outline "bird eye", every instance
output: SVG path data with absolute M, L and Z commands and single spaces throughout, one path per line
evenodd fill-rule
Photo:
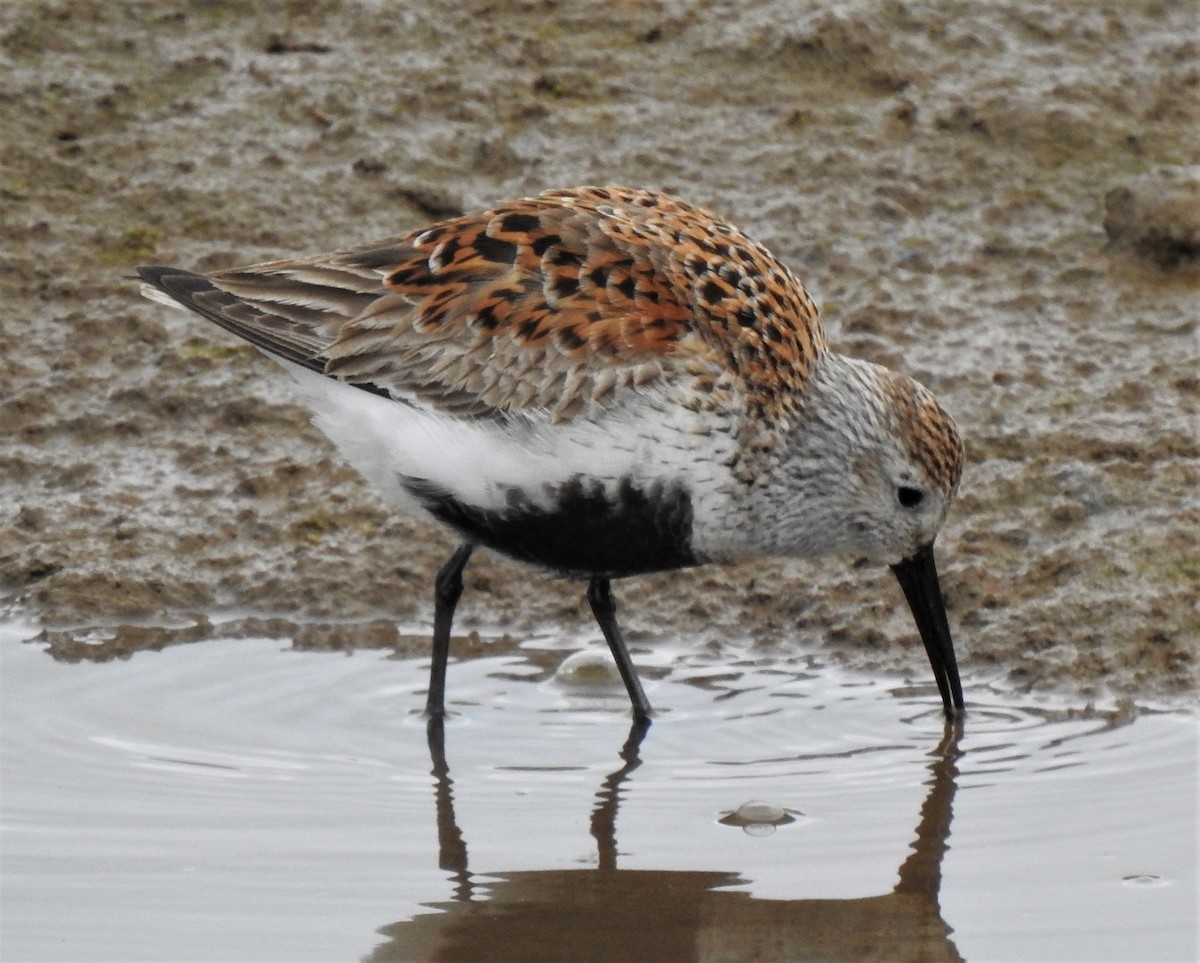
M 902 486 L 897 489 L 897 496 L 900 503 L 903 507 L 910 508 L 915 507 L 921 503 L 924 497 L 924 493 L 919 489 L 911 487 Z

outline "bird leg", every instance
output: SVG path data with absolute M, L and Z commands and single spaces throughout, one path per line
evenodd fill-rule
M 450 635 L 455 609 L 463 590 L 462 572 L 474 548 L 473 543 L 465 542 L 458 547 L 441 568 L 436 576 L 434 597 L 435 605 L 430 680 L 425 713 L 432 717 L 444 715 L 445 684 L 450 642 Z
M 609 578 L 596 577 L 590 580 L 587 593 L 588 602 L 611 651 L 631 702 L 635 719 L 648 722 L 651 711 L 651 707 L 645 695 L 616 619 L 616 604 L 611 591 Z

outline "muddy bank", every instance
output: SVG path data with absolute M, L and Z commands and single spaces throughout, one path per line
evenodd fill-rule
M 839 349 L 908 371 L 935 388 L 959 420 L 971 457 L 960 500 L 938 545 L 963 664 L 1024 686 L 1181 697 L 1194 688 L 1199 616 L 1197 261 L 1194 25 L 1187 5 L 1099 3 L 1084 11 L 1010 1 L 948 16 L 931 9 L 861 1 L 797 15 L 794 3 L 758 3 L 750 15 L 716 3 L 494 3 L 482 11 L 438 1 L 401 10 L 369 2 L 319 4 L 13 2 L 0 10 L 0 207 L 3 350 L 0 354 L 0 599 L 41 622 L 64 656 L 115 654 L 225 631 L 270 631 L 318 646 L 421 644 L 408 630 L 428 621 L 430 576 L 453 543 L 443 532 L 393 515 L 308 425 L 272 364 L 206 325 L 142 301 L 126 275 L 147 259 L 203 269 L 321 250 L 397 233 L 461 209 L 561 185 L 622 182 L 662 187 L 727 215 L 778 252 L 808 283 Z M 860 666 L 927 674 L 906 610 L 888 574 L 835 561 L 752 564 L 628 581 L 618 587 L 633 642 L 671 636 L 825 648 Z M 580 589 L 484 554 L 469 568 L 460 626 L 491 635 L 589 624 Z

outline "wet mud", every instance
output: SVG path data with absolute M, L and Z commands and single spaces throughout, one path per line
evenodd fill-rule
M 939 543 L 940 566 L 964 671 L 1014 686 L 1155 700 L 1192 698 L 1200 623 L 1197 294 L 1200 290 L 1196 34 L 1189 4 L 1005 2 L 957 9 L 860 1 L 840 5 L 538 2 L 452 3 L 11 2 L 0 13 L 0 605 L 38 623 L 61 658 L 103 658 L 223 634 L 279 634 L 308 647 L 425 646 L 432 574 L 454 543 L 443 531 L 393 514 L 312 429 L 275 366 L 205 323 L 143 301 L 128 276 L 139 261 L 166 262 L 200 270 L 312 252 L 388 236 L 497 199 L 586 182 L 662 187 L 726 215 L 774 250 L 807 282 L 838 349 L 910 372 L 935 390 L 958 419 L 970 453 L 961 496 Z M 616 587 L 634 647 L 666 638 L 818 649 L 861 669 L 928 675 L 899 591 L 886 572 L 843 560 L 761 563 L 626 580 Z M 459 626 L 481 646 L 555 625 L 572 632 L 590 623 L 581 588 L 481 552 L 469 567 Z

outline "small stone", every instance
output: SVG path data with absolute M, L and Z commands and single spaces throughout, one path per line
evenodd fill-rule
M 1112 188 L 1105 197 L 1104 229 L 1114 248 L 1127 250 L 1165 270 L 1193 265 L 1200 261 L 1200 166 L 1187 167 L 1169 167 L 1144 175 Z
M 753 800 L 743 803 L 735 812 L 736 816 L 747 823 L 773 823 L 781 821 L 787 817 L 787 812 L 782 807 L 766 802 Z
M 777 827 L 795 822 L 797 816 L 801 814 L 794 810 L 789 810 L 772 803 L 758 800 L 750 800 L 739 806 L 736 810 L 725 813 L 719 821 L 723 825 L 740 827 L 746 834 L 754 836 L 766 836 L 774 832 Z
M 559 682 L 574 686 L 610 686 L 621 681 L 615 665 L 609 653 L 598 649 L 587 649 L 572 654 L 564 660 L 554 676 Z

